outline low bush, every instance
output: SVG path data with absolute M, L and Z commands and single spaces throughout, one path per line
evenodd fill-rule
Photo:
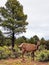
M 36 52 L 36 60 L 41 61 L 49 61 L 49 51 L 47 50 L 44 50 Z
M 40 45 L 39 48 L 39 50 L 45 50 L 45 45 Z
M 11 50 L 6 46 L 1 47 L 0 45 L 0 59 L 5 59 L 12 58 L 16 58 L 20 57 L 21 53 L 18 51 L 20 51 L 16 45 L 14 48 L 15 51 L 14 52 Z
M 0 59 L 4 59 L 9 58 L 9 57 L 11 53 L 11 52 L 8 48 L 7 46 L 2 46 L 4 47 L 0 47 Z

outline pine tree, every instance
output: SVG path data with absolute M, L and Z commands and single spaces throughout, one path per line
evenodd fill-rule
M 7 0 L 6 5 L 5 3 L 5 7 L 0 7 L 0 11 L 1 19 L 0 26 L 1 26 L 6 30 L 8 31 L 8 34 L 12 35 L 12 50 L 14 48 L 15 34 L 17 35 L 21 33 L 26 32 L 26 25 L 29 23 L 26 22 L 27 16 L 28 15 L 24 14 L 23 10 L 23 6 L 18 2 L 20 1 L 14 0 Z

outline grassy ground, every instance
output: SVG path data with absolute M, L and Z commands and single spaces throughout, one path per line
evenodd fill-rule
M 22 62 L 22 59 L 9 59 L 7 60 L 0 60 L 0 65 L 49 65 L 49 62 L 40 62 L 28 60 L 28 59 L 24 62 Z

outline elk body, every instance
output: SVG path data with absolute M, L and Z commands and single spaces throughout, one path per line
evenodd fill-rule
M 25 52 L 31 52 L 31 55 L 33 58 L 34 61 L 34 53 L 38 48 L 40 44 L 39 40 L 37 43 L 37 45 L 28 43 L 23 43 L 20 45 L 19 46 L 19 47 L 22 51 L 22 55 L 23 59 L 24 57 Z

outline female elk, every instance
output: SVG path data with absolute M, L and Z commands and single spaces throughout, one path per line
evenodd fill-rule
M 27 52 L 31 52 L 31 54 L 33 58 L 34 61 L 34 53 L 38 48 L 40 44 L 39 40 L 37 43 L 37 45 L 28 43 L 23 43 L 20 45 L 19 46 L 19 47 L 22 51 L 22 56 L 24 60 L 24 53 Z

